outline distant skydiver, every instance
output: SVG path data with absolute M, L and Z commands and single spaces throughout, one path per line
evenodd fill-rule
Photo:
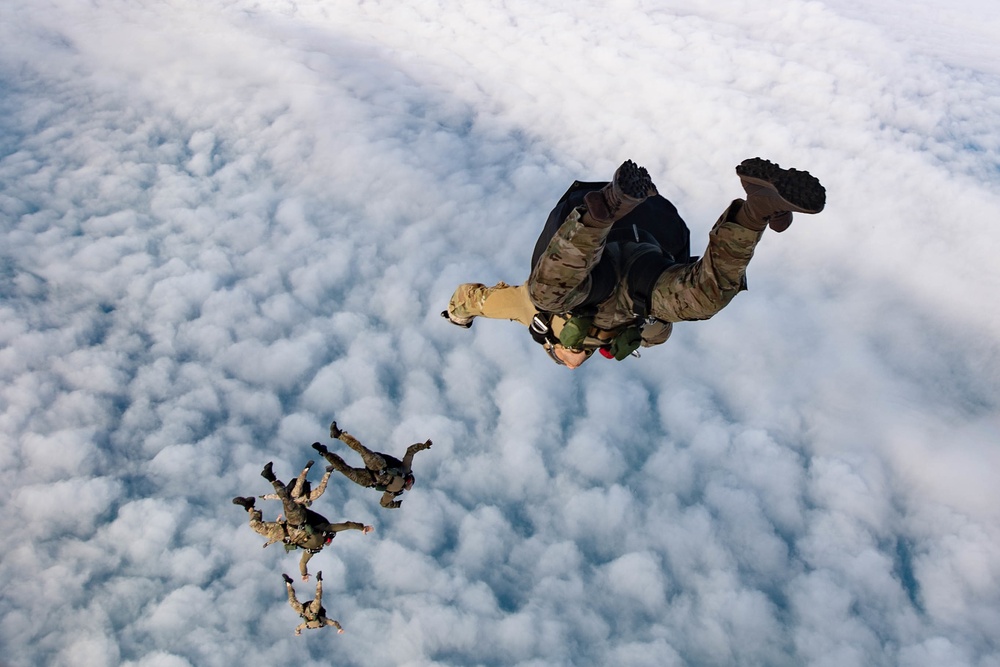
M 781 233 L 792 223 L 792 212 L 815 214 L 825 207 L 825 190 L 817 179 L 805 171 L 786 170 L 760 157 L 744 160 L 735 170 L 748 198 L 734 200 L 712 228 L 704 256 L 699 259 L 689 256 L 689 233 L 673 205 L 658 194 L 645 168 L 628 161 L 619 167 L 611 183 L 574 183 L 554 207 L 535 246 L 529 280 L 515 287 L 502 282 L 492 287 L 477 283 L 459 285 L 442 315 L 458 326 L 469 328 L 476 317 L 513 320 L 524 324 L 557 364 L 576 369 L 599 349 L 603 356 L 622 360 L 640 347 L 665 343 L 675 322 L 708 319 L 725 307 L 746 285 L 745 271 L 767 226 Z
M 402 461 L 389 455 L 369 450 L 350 434 L 339 429 L 335 420 L 330 427 L 330 436 L 339 439 L 361 455 L 365 468 L 352 468 L 339 455 L 329 452 L 327 447 L 317 442 L 312 445 L 334 468 L 359 485 L 369 488 L 374 488 L 383 492 L 380 502 L 381 506 L 387 508 L 399 508 L 402 502 L 394 499 L 413 487 L 414 479 L 412 468 L 412 460 L 416 452 L 430 448 L 433 444 L 430 439 L 422 443 L 413 444 L 408 447 Z
M 298 637 L 304 629 L 319 629 L 329 626 L 336 627 L 339 635 L 345 632 L 338 621 L 327 618 L 325 609 L 322 605 L 322 571 L 318 571 L 316 577 L 316 587 L 315 598 L 305 603 L 300 603 L 297 599 L 292 583 L 292 579 L 286 574 L 282 574 L 286 586 L 289 603 L 293 610 L 297 612 L 305 621 L 295 628 L 294 632 Z
M 323 516 L 311 510 L 302 508 L 305 518 L 301 524 L 294 525 L 285 520 L 270 522 L 262 522 L 262 514 L 255 506 L 255 499 L 251 497 L 235 497 L 232 502 L 243 507 L 250 515 L 249 525 L 254 531 L 268 539 L 263 548 L 278 542 L 282 542 L 287 552 L 299 548 L 304 551 L 299 564 L 302 580 L 306 582 L 309 578 L 307 564 L 311 558 L 333 540 L 337 533 L 348 529 L 361 531 L 366 535 L 375 529 L 371 526 L 356 522 L 331 523 Z
M 333 466 L 327 466 L 325 473 L 316 489 L 312 489 L 310 484 L 306 478 L 311 468 L 315 462 L 310 459 L 296 480 L 285 487 L 292 501 L 307 508 L 324 493 L 333 470 Z M 283 499 L 277 493 L 258 495 L 259 499 L 279 500 Z

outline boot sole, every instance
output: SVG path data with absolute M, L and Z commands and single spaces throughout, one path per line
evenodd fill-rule
M 804 213 L 817 213 L 823 210 L 825 203 L 826 191 L 817 178 L 807 172 L 794 169 L 782 169 L 779 165 L 758 157 L 745 160 L 736 167 L 736 172 L 743 181 L 759 185 L 770 186 L 789 204 L 789 211 Z
M 646 199 L 655 188 L 646 169 L 637 165 L 631 160 L 627 160 L 617 170 L 614 178 L 615 186 L 624 194 L 632 199 L 642 201 Z

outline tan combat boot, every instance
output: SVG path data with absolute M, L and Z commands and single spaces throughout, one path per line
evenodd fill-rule
M 752 230 L 761 231 L 770 226 L 775 232 L 782 232 L 790 226 L 793 212 L 814 214 L 823 210 L 825 203 L 825 190 L 818 180 L 807 172 L 794 169 L 783 169 L 778 165 L 758 157 L 745 160 L 735 168 L 748 198 L 736 215 L 736 222 Z
M 590 217 L 602 227 L 609 226 L 626 215 L 650 196 L 658 194 L 646 169 L 637 165 L 632 160 L 627 160 L 616 170 L 613 180 L 601 190 L 591 191 L 583 197 Z

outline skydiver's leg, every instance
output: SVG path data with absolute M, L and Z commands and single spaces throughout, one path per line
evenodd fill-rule
M 285 519 L 289 525 L 298 526 L 306 522 L 306 508 L 302 505 L 298 503 L 292 498 L 283 484 L 279 480 L 272 483 L 276 493 L 282 501 L 285 517 Z
M 293 587 L 291 583 L 286 582 L 286 585 L 289 603 L 292 609 L 297 613 L 301 615 L 304 609 L 303 605 L 298 601 Z
M 326 451 L 321 451 L 321 453 L 331 466 L 355 483 L 365 487 L 370 487 L 375 485 L 375 481 L 373 473 L 366 468 L 354 468 L 346 464 L 340 456 L 334 453 Z
M 745 270 L 764 231 L 769 225 L 777 231 L 784 231 L 791 224 L 793 212 L 812 214 L 821 212 L 825 205 L 825 189 L 816 178 L 807 172 L 794 169 L 783 169 L 778 165 L 758 157 L 742 161 L 736 170 L 748 199 L 735 199 L 710 232 L 708 246 L 703 257 L 693 264 L 675 266 L 666 270 L 656 282 L 651 298 L 653 316 L 668 322 L 707 319 L 726 306 L 739 291 L 746 288 Z
M 533 269 L 526 284 L 528 296 L 537 310 L 555 313 L 567 312 L 584 301 L 589 294 L 591 285 L 590 273 L 600 260 L 611 225 L 596 221 L 587 224 L 582 220 L 587 209 L 580 207 L 572 210 L 545 249 Z
M 745 271 L 764 232 L 746 228 L 734 221 L 743 201 L 735 200 L 710 231 L 708 246 L 703 256 L 694 263 L 674 265 L 665 270 L 656 281 L 651 297 L 651 316 L 666 322 L 708 319 L 725 307 L 741 291 L 746 289 Z
M 617 170 L 613 181 L 602 189 L 588 193 L 584 198 L 585 204 L 572 210 L 555 233 L 533 267 L 527 285 L 529 297 L 538 310 L 555 313 L 567 312 L 584 301 L 591 290 L 591 272 L 601 259 L 607 236 L 613 224 L 633 210 L 639 204 L 656 191 L 645 169 L 627 161 Z
M 294 526 L 303 524 L 306 520 L 306 508 L 294 501 L 284 483 L 277 479 L 273 473 L 272 467 L 272 463 L 268 462 L 262 471 L 261 475 L 272 484 L 276 494 L 282 502 L 287 523 Z
M 342 441 L 361 456 L 367 469 L 375 472 L 385 469 L 387 465 L 386 461 L 383 455 L 373 451 L 364 446 L 360 441 L 350 434 L 337 428 L 335 421 L 331 426 L 331 435 Z

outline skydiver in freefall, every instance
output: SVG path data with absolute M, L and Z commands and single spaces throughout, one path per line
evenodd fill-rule
M 413 487 L 412 461 L 416 452 L 431 448 L 433 442 L 429 439 L 422 443 L 413 444 L 408 447 L 402 461 L 387 454 L 372 451 L 359 442 L 354 436 L 340 429 L 335 421 L 330 426 L 330 436 L 338 439 L 360 454 L 364 463 L 365 468 L 355 468 L 348 465 L 339 455 L 329 452 L 327 447 L 317 442 L 312 445 L 334 468 L 359 485 L 369 488 L 374 488 L 384 493 L 379 501 L 382 507 L 395 509 L 401 507 L 401 501 L 395 499 Z
M 707 249 L 700 259 L 689 257 L 688 231 L 673 205 L 658 194 L 647 171 L 628 160 L 619 167 L 610 183 L 574 183 L 554 208 L 535 247 L 529 279 L 520 285 L 470 283 L 458 286 L 442 315 L 458 326 L 469 328 L 476 317 L 513 320 L 525 325 L 554 361 L 574 370 L 599 350 L 603 356 L 620 360 L 634 354 L 639 347 L 665 343 L 675 322 L 709 319 L 725 307 L 746 285 L 746 268 L 766 228 L 783 233 L 791 225 L 793 212 L 811 214 L 824 210 L 825 190 L 817 179 L 804 171 L 784 169 L 767 160 L 752 157 L 735 167 L 747 199 L 735 199 L 710 230 Z

